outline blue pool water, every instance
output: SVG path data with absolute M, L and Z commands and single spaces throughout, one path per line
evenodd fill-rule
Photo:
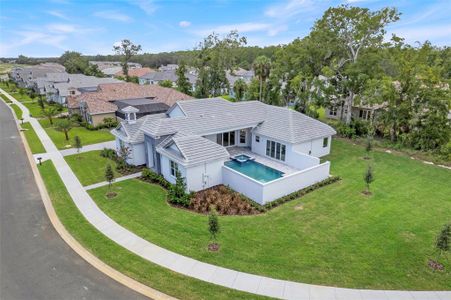
M 263 183 L 272 181 L 278 178 L 282 177 L 283 173 L 279 171 L 267 166 L 251 160 L 241 163 L 237 161 L 232 160 L 225 162 L 226 166 L 258 181 Z

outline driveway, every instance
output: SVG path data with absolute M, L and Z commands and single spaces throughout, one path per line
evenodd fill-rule
M 52 226 L 48 218 L 37 188 L 34 179 L 25 151 L 11 113 L 4 103 L 0 100 L 0 300 L 50 299 L 147 299 L 106 276 L 79 257 L 59 236 Z

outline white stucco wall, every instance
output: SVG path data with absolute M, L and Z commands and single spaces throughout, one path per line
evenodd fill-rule
M 236 191 L 241 193 L 262 205 L 299 190 L 328 178 L 330 167 L 330 162 L 325 162 L 325 163 L 294 173 L 288 175 L 270 182 L 262 183 L 255 180 L 225 166 L 223 168 L 223 183 L 229 186 Z
M 309 154 L 316 157 L 321 157 L 329 154 L 330 153 L 332 137 L 330 136 L 326 138 L 328 138 L 328 143 L 327 147 L 323 147 L 323 138 L 321 138 L 313 140 L 299 144 L 293 145 L 294 150 L 302 153 Z
M 218 160 L 202 163 L 204 164 L 186 168 L 187 191 L 197 191 L 205 189 L 222 183 L 222 167 L 224 164 L 224 160 Z
M 161 155 L 160 156 L 161 170 L 161 174 L 164 178 L 170 182 L 170 183 L 175 184 L 176 180 L 176 178 L 175 177 L 171 175 L 170 168 L 170 159 L 165 156 Z M 182 177 L 187 178 L 186 175 L 186 170 L 182 165 L 178 164 L 178 169 L 180 172 Z
M 137 144 L 131 144 L 131 148 L 130 146 L 131 152 L 130 159 L 132 160 L 132 164 L 135 165 L 144 165 L 146 162 L 144 144 L 144 142 Z
M 260 155 L 270 158 L 271 157 L 266 156 L 266 142 L 268 139 L 272 141 L 278 142 L 286 146 L 286 154 L 285 163 L 294 167 L 299 167 L 299 160 L 303 158 L 303 156 L 298 154 L 300 153 L 310 155 L 316 157 L 321 157 L 330 154 L 331 136 L 328 137 L 328 143 L 327 147 L 323 147 L 323 138 L 321 138 L 299 144 L 290 144 L 279 141 L 262 135 L 258 135 L 260 138 L 260 142 L 256 142 L 255 138 L 256 134 L 252 134 L 252 151 Z

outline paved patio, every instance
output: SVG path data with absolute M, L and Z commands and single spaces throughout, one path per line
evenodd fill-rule
M 27 108 L 0 88 L 1 93 L 5 94 L 9 99 L 23 110 L 24 119 L 29 120 L 41 141 L 75 204 L 87 220 L 100 232 L 123 247 L 149 261 L 184 275 L 225 287 L 269 297 L 284 299 L 329 300 L 345 299 L 350 300 L 367 300 L 371 299 L 386 300 L 418 299 L 427 300 L 451 300 L 451 291 L 400 291 L 378 290 L 350 289 L 314 285 L 276 279 L 237 271 L 201 262 L 165 249 L 145 240 L 121 226 L 105 214 L 95 203 L 86 191 L 50 138 L 37 120 L 29 117 L 29 112 Z
M 282 172 L 286 175 L 294 173 L 300 171 L 300 170 L 284 164 L 266 157 L 257 154 L 251 151 L 251 149 L 247 147 L 230 147 L 226 148 L 229 153 L 231 157 L 236 155 L 243 154 L 255 158 L 255 161 L 272 168 Z

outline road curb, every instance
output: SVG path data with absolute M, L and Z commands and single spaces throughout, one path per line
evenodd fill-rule
M 70 248 L 91 265 L 104 274 L 134 291 L 152 299 L 170 300 L 177 299 L 152 288 L 137 281 L 116 270 L 102 261 L 82 246 L 65 228 L 59 219 L 53 206 L 43 180 L 33 157 L 31 150 L 14 112 L 12 108 L 8 105 L 9 108 L 13 114 L 17 128 L 23 143 L 28 160 L 31 166 L 32 171 L 47 214 L 53 226 L 61 238 L 68 244 Z

